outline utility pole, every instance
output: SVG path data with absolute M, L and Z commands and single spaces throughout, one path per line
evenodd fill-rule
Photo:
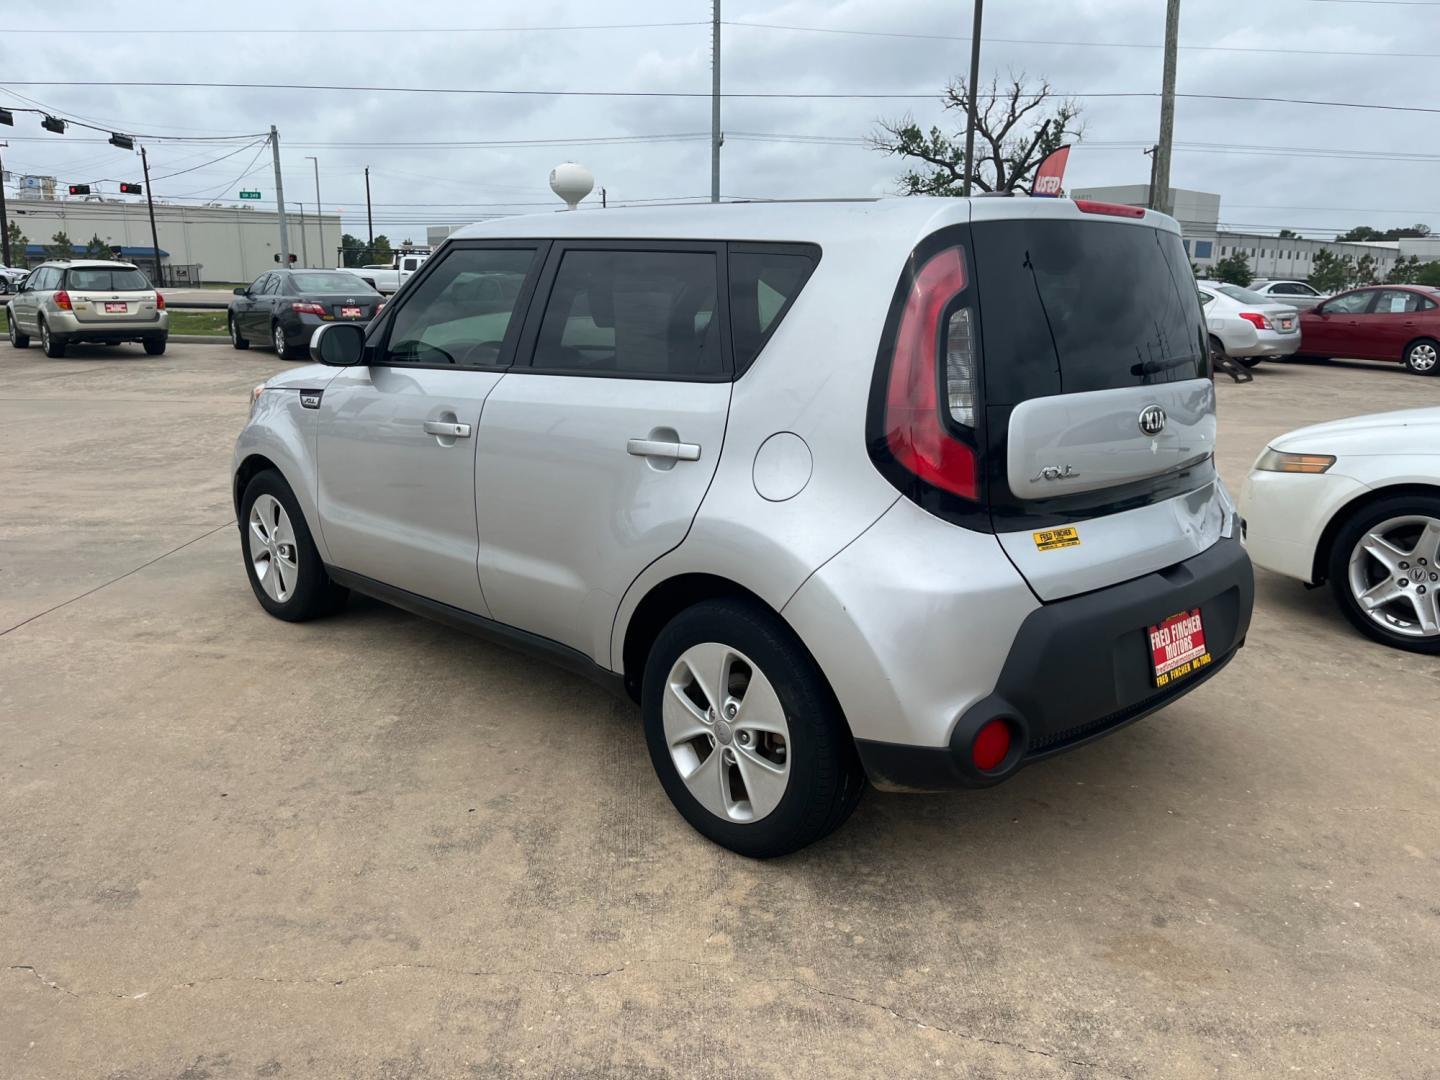
M 371 257 L 373 258 L 374 237 L 370 187 L 370 171 L 367 165 L 364 170 L 367 212 L 368 244 Z
M 977 104 L 980 54 L 982 30 L 983 0 L 973 0 L 973 23 L 971 43 L 971 58 L 968 90 L 969 94 L 969 108 L 967 120 L 965 158 L 965 173 L 962 189 L 963 196 L 967 197 L 971 196 L 974 152 L 975 129 L 977 125 Z
M 277 128 L 273 124 L 270 129 L 276 192 L 276 203 L 279 213 L 280 266 L 288 269 L 290 252 L 287 222 L 284 205 L 283 183 L 281 169 L 278 134 Z
M 144 185 L 151 233 L 157 286 L 165 284 L 164 279 L 153 205 L 153 193 L 148 168 L 148 160 L 146 149 L 142 144 L 141 150 L 142 166 L 144 177 Z
M 321 202 L 320 187 L 318 168 L 318 158 L 311 156 L 306 156 L 314 165 L 317 227 L 319 240 L 318 248 L 322 253 L 325 249 L 323 230 L 323 206 Z
M 718 203 L 720 196 L 720 151 L 722 139 L 720 127 L 721 59 L 721 0 L 712 0 L 712 60 L 711 139 L 711 203 Z
M 1152 208 L 1167 214 L 1173 213 L 1170 195 L 1170 179 L 1173 139 L 1180 0 L 1167 0 L 1164 62 L 1159 139 L 1155 157 L 1155 176 Z
M 0 252 L 3 252 L 3 266 L 12 267 L 8 220 L 5 200 L 3 180 L 4 173 L 3 164 L 3 157 L 0 157 Z M 0 148 L 8 147 L 8 142 L 0 143 Z
M 308 268 L 309 264 L 308 255 L 308 241 L 306 233 L 306 227 L 305 216 L 303 208 L 303 202 L 298 202 L 300 213 L 300 230 L 302 243 L 301 264 Z

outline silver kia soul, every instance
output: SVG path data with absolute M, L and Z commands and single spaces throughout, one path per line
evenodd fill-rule
M 234 458 L 234 490 L 246 570 L 257 599 L 273 616 L 298 621 L 337 611 L 350 589 L 544 655 L 620 689 L 639 703 L 650 756 L 666 794 L 698 832 L 747 856 L 778 856 L 823 837 L 847 818 L 866 784 L 902 792 L 985 787 L 1155 711 L 1216 673 L 1245 641 L 1254 587 L 1234 508 L 1214 469 L 1215 405 L 1201 311 L 1175 221 L 1133 208 L 1065 199 L 908 199 L 859 202 L 730 205 L 564 213 L 488 222 L 455 233 L 369 327 L 334 323 L 316 330 L 311 351 L 322 363 L 289 370 L 257 388 Z

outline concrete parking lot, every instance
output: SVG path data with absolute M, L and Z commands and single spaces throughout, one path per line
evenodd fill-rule
M 295 627 L 266 617 L 252 598 L 240 564 L 226 469 L 251 386 L 282 366 L 272 353 L 178 344 L 154 360 L 134 348 L 75 348 L 64 361 L 0 347 L 0 1077 L 121 1078 L 561 1076 L 690 1077 L 1436 1077 L 1440 1063 L 1440 661 L 1386 650 L 1353 634 L 1323 593 L 1262 573 L 1250 643 L 1225 673 L 1163 713 L 990 791 L 952 797 L 867 796 L 846 828 L 803 854 L 760 865 L 706 844 L 672 811 L 651 772 L 634 710 L 564 672 L 365 600 L 335 619 Z M 1221 384 L 1221 469 L 1234 489 L 1268 437 L 1308 421 L 1440 401 L 1440 384 L 1379 365 L 1262 365 L 1252 385 Z

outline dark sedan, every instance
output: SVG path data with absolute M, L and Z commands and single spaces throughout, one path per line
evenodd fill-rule
M 248 287 L 238 287 L 229 306 L 228 327 L 232 343 L 236 349 L 247 349 L 252 342 L 271 344 L 283 358 L 301 359 L 307 355 L 309 342 L 316 327 L 329 322 L 346 321 L 366 322 L 383 307 L 383 298 L 374 288 L 354 274 L 331 270 L 277 270 L 262 275 Z

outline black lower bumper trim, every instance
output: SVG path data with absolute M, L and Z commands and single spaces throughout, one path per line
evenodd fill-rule
M 1092 741 L 1164 707 L 1217 674 L 1243 644 L 1253 608 L 1253 572 L 1238 535 L 1185 562 L 1118 585 L 1042 606 L 1023 622 L 992 693 L 967 709 L 955 724 L 948 747 L 918 747 L 857 739 L 857 748 L 873 784 L 893 790 L 927 791 L 990 786 L 1007 778 L 1023 766 Z M 1155 688 L 1145 628 L 1192 607 L 1200 609 L 1212 664 L 1163 690 Z M 998 718 L 1011 725 L 1013 750 L 995 771 L 981 772 L 971 763 L 970 748 L 979 728 Z

